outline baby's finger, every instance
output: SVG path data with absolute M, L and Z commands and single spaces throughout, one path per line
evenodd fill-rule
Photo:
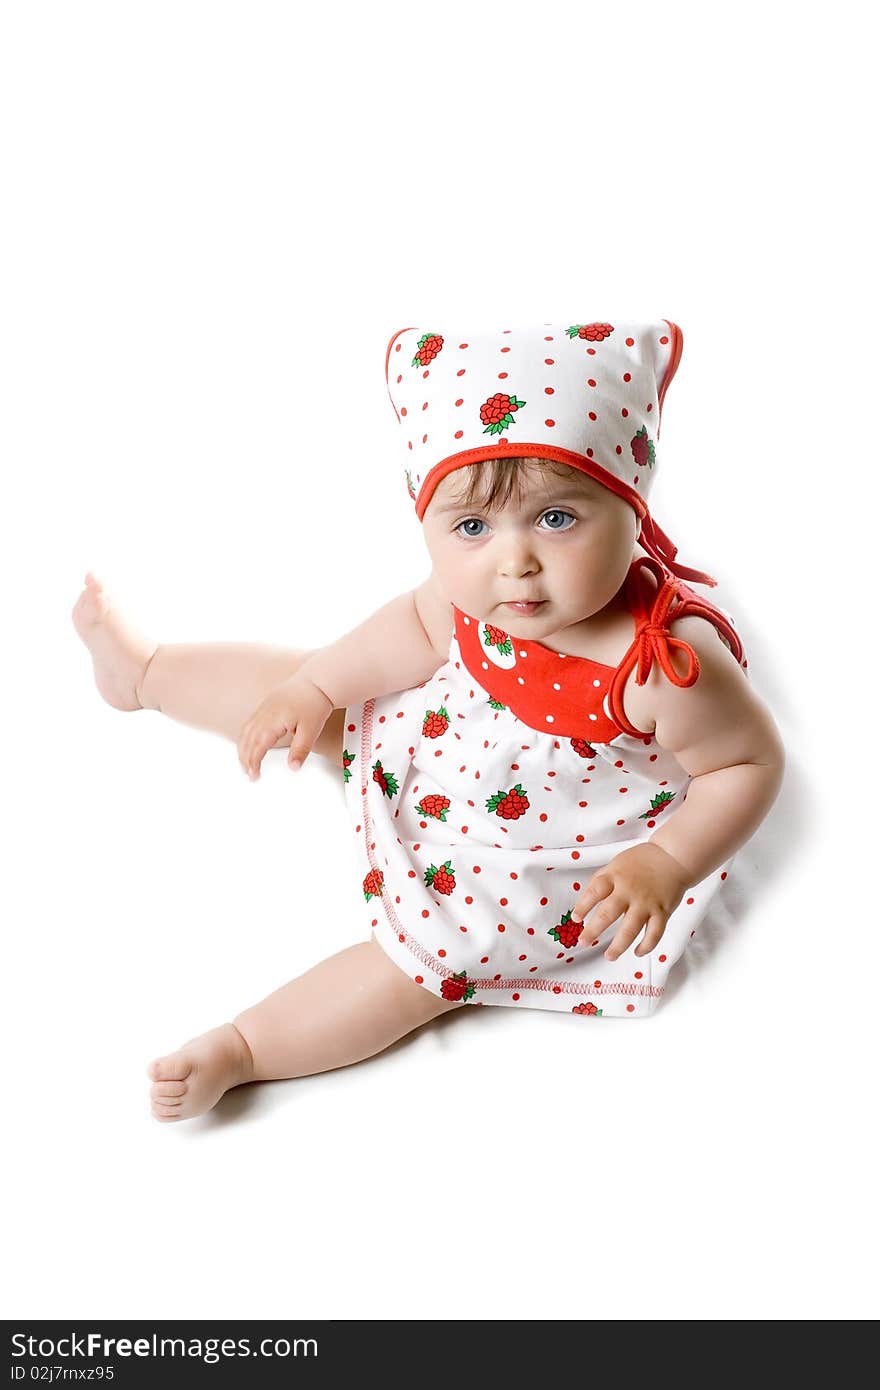
M 644 939 L 635 950 L 634 954 L 640 956 L 649 954 L 659 942 L 665 930 L 667 919 L 664 914 L 655 914 L 650 917 L 647 930 Z
M 619 893 L 612 893 L 611 897 L 608 898 L 597 907 L 590 921 L 589 929 L 594 938 L 599 938 L 618 918 L 626 909 L 629 901 Z
M 630 906 L 613 940 L 605 952 L 605 959 L 614 960 L 627 949 L 641 932 L 645 924 L 646 914 L 645 909 L 637 906 Z
M 291 745 L 288 760 L 290 766 L 295 769 L 301 767 L 312 750 L 327 721 L 327 714 L 322 717 L 312 717 L 298 721 L 291 738 Z
M 246 769 L 254 780 L 258 779 L 262 760 L 284 731 L 282 727 L 277 733 L 274 726 L 264 725 L 255 729 L 247 744 L 245 761 Z
M 586 888 L 580 895 L 572 912 L 571 919 L 576 922 L 581 921 L 596 903 L 600 901 L 613 891 L 613 878 L 601 872 L 592 878 Z

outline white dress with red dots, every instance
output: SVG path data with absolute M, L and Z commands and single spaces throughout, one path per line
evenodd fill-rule
M 367 701 L 346 711 L 345 794 L 358 838 L 367 922 L 386 953 L 410 978 L 445 1000 L 561 1010 L 581 1015 L 645 1016 L 656 1009 L 670 968 L 682 953 L 729 869 L 733 857 L 688 889 L 651 954 L 635 956 L 641 934 L 615 962 L 603 957 L 621 918 L 596 940 L 589 929 L 594 907 L 581 925 L 569 919 L 579 891 L 616 855 L 649 839 L 658 822 L 683 802 L 690 779 L 674 756 L 629 723 L 622 707 L 622 687 L 636 662 L 644 682 L 655 657 L 667 677 L 680 686 L 693 684 L 700 671 L 695 651 L 667 631 L 672 620 L 694 613 L 712 620 L 745 671 L 747 664 L 731 618 L 649 557 L 636 557 L 624 586 L 635 626 L 634 642 L 617 668 L 561 653 L 468 616 L 456 608 L 448 661 L 422 686 Z M 688 656 L 688 674 L 680 678 L 668 659 L 670 646 Z M 649 595 L 641 567 L 651 568 L 658 582 Z

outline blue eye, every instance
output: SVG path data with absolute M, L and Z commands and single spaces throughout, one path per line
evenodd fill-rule
M 454 528 L 456 533 L 460 533 L 468 537 L 473 538 L 479 537 L 480 532 L 471 530 L 462 531 L 462 527 L 469 527 L 474 525 L 481 526 L 486 524 L 480 519 L 475 517 L 466 519 L 460 523 Z
M 560 509 L 553 509 L 544 513 L 542 519 L 551 518 L 570 518 L 573 523 L 576 519 L 573 514 Z M 547 529 L 560 531 L 570 529 L 570 527 L 555 525 L 550 525 Z

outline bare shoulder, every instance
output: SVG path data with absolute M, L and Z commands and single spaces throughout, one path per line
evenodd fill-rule
M 669 681 L 655 661 L 645 686 L 638 688 L 654 724 L 653 731 L 660 746 L 671 751 L 692 777 L 738 763 L 775 761 L 784 756 L 780 736 L 772 716 L 714 625 L 707 619 L 690 615 L 671 622 L 670 635 L 690 645 L 699 665 L 699 674 L 693 686 L 680 687 Z M 670 661 L 679 676 L 687 676 L 688 655 L 670 646 Z
M 452 603 L 442 594 L 433 570 L 427 580 L 414 591 L 415 603 L 419 617 L 435 652 L 444 659 L 447 657 L 454 629 L 454 617 Z

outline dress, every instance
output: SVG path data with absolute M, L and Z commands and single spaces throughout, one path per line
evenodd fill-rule
M 662 815 L 683 802 L 690 779 L 674 756 L 629 723 L 622 707 L 622 686 L 638 660 L 646 677 L 654 658 L 677 685 L 692 684 L 699 667 L 694 650 L 667 631 L 674 619 L 695 613 L 712 621 L 745 671 L 748 666 L 732 618 L 648 557 L 636 557 L 623 584 L 636 634 L 618 668 L 554 651 L 536 641 L 515 638 L 454 608 L 454 631 L 447 660 L 426 683 L 346 709 L 344 773 L 346 802 L 356 833 L 367 923 L 390 958 L 416 982 L 446 1000 L 559 1010 L 586 1016 L 638 1017 L 652 1014 L 663 994 L 668 971 L 682 953 L 727 874 L 733 857 L 688 889 L 651 954 L 634 956 L 641 935 L 613 962 L 603 956 L 622 918 L 595 940 L 589 928 L 595 906 L 580 925 L 568 920 L 579 890 L 618 853 L 648 840 Z M 689 657 L 688 677 L 679 678 L 669 662 L 670 645 Z M 653 569 L 658 584 L 649 588 L 642 567 Z

